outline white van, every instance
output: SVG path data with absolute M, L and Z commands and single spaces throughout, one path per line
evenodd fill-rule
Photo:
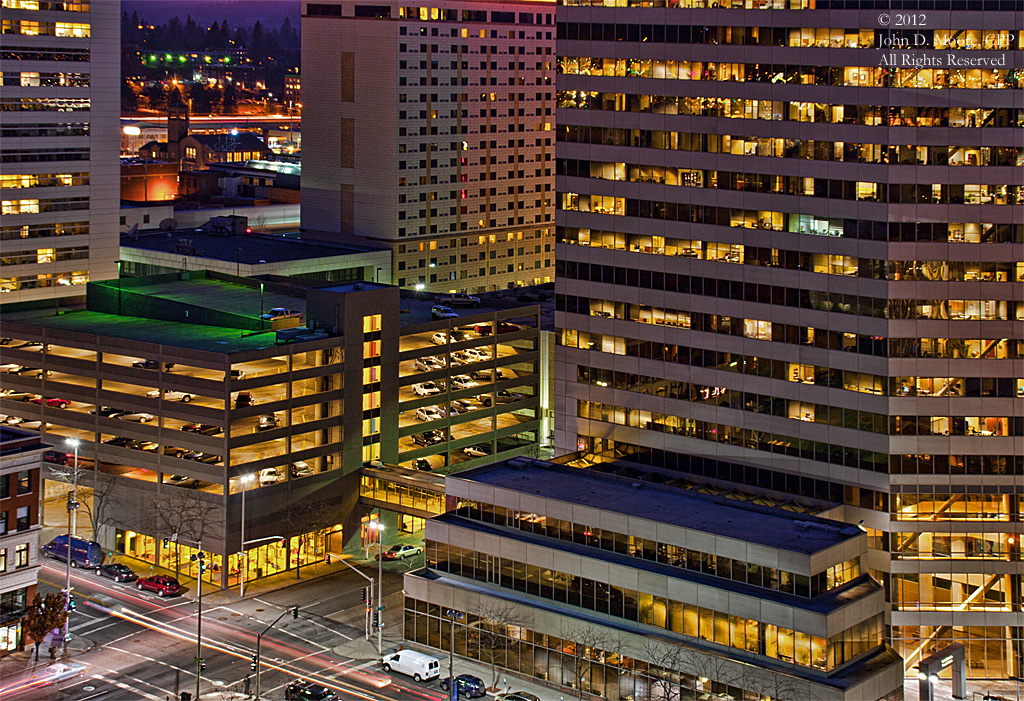
M 383 657 L 382 664 L 385 672 L 390 672 L 392 669 L 412 677 L 417 682 L 430 680 L 440 677 L 440 664 L 438 659 L 413 650 L 402 650 Z

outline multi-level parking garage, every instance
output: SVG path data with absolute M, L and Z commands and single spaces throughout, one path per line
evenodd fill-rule
M 196 271 L 186 279 L 168 275 L 91 284 L 87 308 L 54 314 L 52 310 L 5 308 L 0 385 L 0 420 L 42 431 L 55 450 L 50 459 L 61 462 L 66 438 L 78 438 L 80 466 L 97 471 L 84 481 L 105 499 L 99 539 L 108 547 L 164 564 L 188 559 L 186 546 L 162 543 L 174 531 L 203 543 L 219 567 L 209 578 L 228 585 L 238 577 L 242 488 L 247 498 L 246 539 L 267 538 L 249 548 L 247 580 L 321 559 L 325 548 L 340 549 L 350 535 L 346 522 L 358 523 L 358 469 L 376 461 L 447 471 L 522 452 L 536 440 L 539 372 L 536 307 L 481 311 L 455 319 L 432 321 L 429 300 L 399 299 L 398 288 L 361 282 L 309 289 Z M 187 524 L 179 514 L 199 505 L 208 515 Z M 427 382 L 434 390 L 421 397 Z

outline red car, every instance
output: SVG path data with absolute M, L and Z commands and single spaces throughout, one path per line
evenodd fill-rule
M 51 397 L 49 398 L 45 398 L 45 402 L 46 406 L 59 408 L 63 409 L 71 403 L 69 400 Z M 38 395 L 30 399 L 30 403 L 43 404 L 44 398 Z
M 146 590 L 156 592 L 160 597 L 180 595 L 181 591 L 180 585 L 176 579 L 167 576 L 159 575 L 154 575 L 149 577 L 139 579 L 136 585 L 139 590 Z

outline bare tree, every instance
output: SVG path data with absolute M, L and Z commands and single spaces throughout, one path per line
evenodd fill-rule
M 326 538 L 326 531 L 337 521 L 335 507 L 329 502 L 322 499 L 310 498 L 288 504 L 285 519 L 291 531 L 300 533 L 299 546 L 300 550 L 304 548 L 317 556 L 320 552 L 320 542 Z M 300 578 L 300 561 L 296 561 L 296 576 Z M 324 541 L 322 552 L 326 552 L 327 545 Z M 315 556 L 314 561 L 318 562 L 319 558 Z
M 156 524 L 158 537 L 165 538 L 176 536 L 184 541 L 200 541 L 217 536 L 213 528 L 216 521 L 214 514 L 215 507 L 205 494 L 194 489 L 165 486 L 160 497 L 154 505 L 153 517 Z M 180 574 L 180 550 L 175 547 L 175 575 Z
M 574 682 L 578 692 L 578 698 L 582 701 L 584 692 L 584 682 L 589 678 L 591 669 L 595 662 L 599 663 L 603 661 L 605 652 L 617 648 L 618 643 L 613 633 L 609 630 L 598 625 L 581 622 L 563 624 L 560 635 L 564 642 L 571 646 Z
M 470 633 L 479 649 L 491 665 L 492 677 L 491 689 L 496 689 L 498 677 L 497 663 L 505 651 L 510 627 L 529 627 L 531 620 L 528 612 L 511 602 L 493 599 L 481 599 L 477 606 L 472 609 L 471 613 L 480 619 L 471 629 Z
M 763 697 L 769 697 L 774 701 L 811 701 L 821 698 L 811 689 L 809 684 L 800 682 L 796 677 L 768 670 L 759 670 L 758 672 L 745 677 L 743 681 L 743 686 L 758 693 Z
M 723 656 L 693 648 L 685 647 L 680 647 L 680 656 L 681 668 L 687 669 L 698 678 L 698 682 L 702 685 L 713 683 L 728 685 L 736 684 L 743 678 L 736 663 Z M 716 695 L 708 689 L 703 690 L 712 694 L 712 698 L 725 698 L 720 695 Z
M 95 539 L 100 526 L 107 524 L 110 520 L 109 514 L 114 503 L 112 495 L 117 483 L 115 478 L 92 467 L 88 468 L 81 466 L 81 462 L 76 466 L 73 461 L 65 465 L 49 465 L 49 478 L 77 487 L 79 494 L 80 512 L 88 518 Z M 91 499 L 83 498 L 91 494 Z M 89 459 L 89 465 L 95 464 Z
M 653 691 L 660 691 L 659 698 L 665 701 L 673 701 L 682 698 L 683 668 L 685 660 L 684 649 L 681 645 L 650 639 L 646 639 L 642 649 L 643 659 L 652 667 L 649 671 L 650 687 L 648 694 L 648 699 L 654 699 Z

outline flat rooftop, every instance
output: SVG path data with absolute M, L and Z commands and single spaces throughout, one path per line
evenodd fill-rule
M 834 546 L 863 533 L 857 527 L 838 521 L 805 515 L 680 489 L 631 480 L 594 471 L 523 458 L 513 459 L 455 474 L 450 479 L 471 481 L 650 520 L 808 555 Z
M 237 328 L 200 325 L 96 312 L 83 309 L 62 312 L 59 316 L 40 314 L 39 308 L 11 312 L 5 311 L 3 317 L 5 323 L 20 323 L 58 334 L 49 340 L 54 343 L 60 343 L 59 333 L 68 332 L 79 333 L 216 353 L 233 353 L 256 350 L 275 346 L 276 334 L 270 331 L 245 335 Z
M 481 300 L 481 307 L 454 307 L 453 311 L 461 317 L 468 317 L 480 314 L 519 308 L 530 305 L 539 304 L 541 300 L 519 301 L 526 293 L 527 289 L 531 290 L 534 288 L 519 288 L 515 290 L 503 290 L 499 292 L 472 294 Z M 444 293 L 420 292 L 402 289 L 400 307 L 400 322 L 403 326 L 434 321 L 430 311 L 436 303 L 435 299 Z M 550 290 L 546 292 L 550 297 L 553 306 L 554 292 Z M 458 321 L 453 319 L 453 324 Z
M 265 311 L 279 307 L 305 312 L 306 300 L 300 296 L 273 292 L 268 284 L 261 295 L 259 286 L 253 287 L 207 277 L 193 277 L 189 279 L 162 280 L 145 283 L 146 278 L 124 278 L 124 290 L 153 297 L 250 317 L 258 317 Z M 113 288 L 116 281 L 106 281 L 106 285 Z
M 342 244 L 304 239 L 299 237 L 296 232 L 284 232 L 280 234 L 250 234 L 242 236 L 220 236 L 189 229 L 185 230 L 140 232 L 134 236 L 122 234 L 120 244 L 124 248 L 164 252 L 196 257 L 253 265 L 354 255 L 385 250 L 385 247 L 359 246 L 350 243 Z

